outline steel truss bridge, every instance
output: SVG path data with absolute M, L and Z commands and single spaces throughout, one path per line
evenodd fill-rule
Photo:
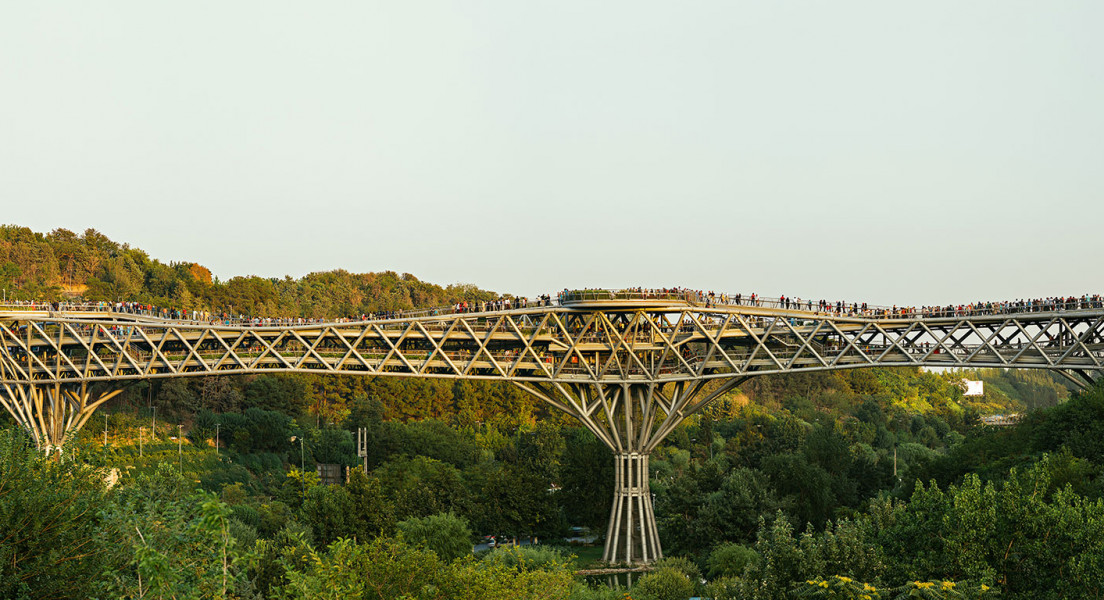
M 0 402 L 47 452 L 64 444 L 127 380 L 267 373 L 305 373 L 507 381 L 577 419 L 615 453 L 615 489 L 603 558 L 611 562 L 651 562 L 662 556 L 648 482 L 648 456 L 682 421 L 753 376 L 873 367 L 1034 368 L 1058 372 L 1080 387 L 1092 385 L 1104 368 L 1104 310 L 1098 304 L 1060 310 L 931 317 L 876 311 L 871 315 L 843 315 L 771 306 L 705 305 L 676 296 L 616 293 L 577 296 L 553 307 L 550 302 L 504 310 L 406 316 L 396 319 L 272 326 L 177 321 L 106 311 L 0 310 Z

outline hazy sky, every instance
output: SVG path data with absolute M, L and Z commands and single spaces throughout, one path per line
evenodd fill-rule
M 0 220 L 41 230 L 94 228 L 163 260 L 195 260 L 219 275 L 297 276 L 317 270 L 404 271 L 436 283 L 466 282 L 526 296 L 567 287 L 684 286 L 724 291 L 912 304 L 1104 291 L 1104 34 L 1104 4 L 1098 1 L 798 2 L 593 2 L 142 2 L 6 2 L 0 13 Z

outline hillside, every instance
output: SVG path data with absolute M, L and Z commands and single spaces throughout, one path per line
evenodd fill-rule
M 91 301 L 133 301 L 189 310 L 227 311 L 249 315 L 272 316 L 339 317 L 383 311 L 450 305 L 462 301 L 492 300 L 498 295 L 471 285 L 442 286 L 423 282 L 407 272 L 400 275 L 391 271 L 355 274 L 342 270 L 313 273 L 298 279 L 239 276 L 221 282 L 205 267 L 189 261 L 164 263 L 142 250 L 112 240 L 92 228 L 79 235 L 63 228 L 44 234 L 16 225 L 0 225 L 0 284 L 9 300 L 56 300 L 77 295 Z

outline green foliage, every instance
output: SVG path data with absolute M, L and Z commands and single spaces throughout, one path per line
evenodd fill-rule
M 753 597 L 752 586 L 746 581 L 733 575 L 714 579 L 706 584 L 705 589 L 705 597 L 715 600 L 743 600 Z
M 320 479 L 315 471 L 301 471 L 295 467 L 287 472 L 278 492 L 278 497 L 281 502 L 294 509 L 298 509 L 302 507 L 310 491 L 320 485 Z
M 1051 490 L 1051 461 L 1046 457 L 1025 472 L 1013 471 L 1005 482 L 982 483 L 977 476 L 968 476 L 962 484 L 943 491 L 935 485 L 918 487 L 907 505 L 896 508 L 877 536 L 890 559 L 900 565 L 899 574 L 910 579 L 924 579 L 933 574 L 969 579 L 997 587 L 1012 597 L 1057 598 L 1076 596 L 1089 589 L 1104 589 L 1104 532 L 1098 524 L 1104 523 L 1104 502 L 1086 500 L 1067 487 Z
M 400 520 L 415 517 L 422 517 L 438 513 L 470 514 L 470 492 L 458 469 L 449 464 L 419 456 L 411 459 L 398 459 L 389 462 L 375 471 L 380 481 L 386 498 L 395 508 L 395 517 Z
M 91 299 L 113 301 L 126 300 L 187 309 L 204 309 L 216 312 L 226 311 L 257 316 L 293 315 L 338 317 L 388 310 L 406 310 L 418 307 L 447 306 L 460 301 L 491 300 L 494 295 L 470 285 L 439 286 L 421 282 L 412 275 L 391 272 L 354 274 L 341 270 L 307 275 L 297 280 L 290 278 L 235 277 L 225 282 L 212 281 L 210 270 L 193 263 L 174 263 L 167 265 L 151 258 L 141 250 L 114 242 L 92 228 L 79 236 L 65 229 L 58 229 L 46 235 L 13 225 L 0 226 L 0 280 L 7 288 L 7 298 L 30 300 L 58 300 L 62 285 Z
M 985 383 L 985 392 L 987 397 L 994 392 L 1007 399 L 1006 404 L 1028 410 L 1033 410 L 1055 406 L 1065 401 L 1070 396 L 1068 388 L 1045 371 L 1029 369 L 979 369 L 963 372 L 963 376 L 968 379 L 981 380 Z
M 490 552 L 482 559 L 486 562 L 497 564 L 510 568 L 529 570 L 550 570 L 569 569 L 573 566 L 574 556 L 566 554 L 559 549 L 553 547 L 528 545 L 530 546 L 508 546 L 496 549 Z
M 348 534 L 354 528 L 351 522 L 354 512 L 352 496 L 345 487 L 337 485 L 316 485 L 307 490 L 301 508 L 304 522 L 311 526 L 316 540 L 323 545 L 327 545 Z
M 151 476 L 142 476 L 133 485 L 121 491 L 117 501 L 109 505 L 105 513 L 107 533 L 113 544 L 113 558 L 120 565 L 105 572 L 100 584 L 104 594 L 114 597 L 237 598 L 250 595 L 252 589 L 243 571 L 248 557 L 232 534 L 232 509 L 213 494 L 201 491 L 188 495 L 179 493 L 187 484 L 168 467 Z
M 609 506 L 614 480 L 614 461 L 611 453 L 594 435 L 580 427 L 567 430 L 564 451 L 561 460 L 561 502 L 565 513 L 569 515 L 572 524 L 597 529 L 604 527 L 609 515 Z
M 437 588 L 443 566 L 439 558 L 430 550 L 412 547 L 393 539 L 379 538 L 366 545 L 358 545 L 346 538 L 333 543 L 322 553 L 312 551 L 292 563 L 293 556 L 287 556 L 286 571 L 287 584 L 281 591 L 281 598 L 311 600 L 348 600 L 364 598 L 377 598 L 381 600 L 396 598 L 438 598 Z
M 371 539 L 383 533 L 389 533 L 393 528 L 393 508 L 383 496 L 378 478 L 365 476 L 360 470 L 353 470 L 348 485 L 308 485 L 300 510 L 301 521 L 310 526 L 315 540 L 321 545 L 327 545 L 341 538 L 351 538 L 362 541 Z
M 566 598 L 577 586 L 570 573 L 562 569 L 536 570 L 468 558 L 445 563 L 431 550 L 413 547 L 399 540 L 383 537 L 359 546 L 346 539 L 336 542 L 323 553 L 312 552 L 301 560 L 287 562 L 288 585 L 282 589 L 281 599 L 337 600 L 382 599 L 402 598 L 412 600 L 481 600 L 486 598 L 551 599 Z
M 293 377 L 280 377 L 269 375 L 261 375 L 249 379 L 245 384 L 242 391 L 243 403 L 247 406 L 291 415 L 304 414 L 306 410 L 305 396 L 306 392 L 305 387 L 301 379 Z
M 102 482 L 104 473 L 68 460 L 52 460 L 37 451 L 30 440 L 19 431 L 0 429 L 0 598 L 86 598 L 92 596 L 91 586 L 109 563 L 107 540 L 98 533 L 102 524 L 98 511 L 108 497 Z
M 794 588 L 793 594 L 794 598 L 818 598 L 836 600 L 905 600 L 914 598 L 932 600 L 978 600 L 997 597 L 996 591 L 983 584 L 974 586 L 968 582 L 959 582 L 943 580 L 927 581 L 912 581 L 898 587 L 881 587 L 847 577 L 838 575 L 826 578 L 818 577 L 799 584 Z
M 794 590 L 794 598 L 820 598 L 834 600 L 878 600 L 891 597 L 892 591 L 884 589 L 879 589 L 875 586 L 846 577 L 837 575 L 829 578 L 815 578 L 798 585 Z
M 366 476 L 360 469 L 353 469 L 347 487 L 352 504 L 352 529 L 345 535 L 360 540 L 367 540 L 379 535 L 386 535 L 391 534 L 394 528 L 394 509 L 385 499 L 380 482 L 377 478 Z
M 757 565 L 760 557 L 754 550 L 744 545 L 733 543 L 725 543 L 717 546 L 710 552 L 707 563 L 708 573 L 711 579 L 726 577 L 738 577 L 743 575 L 746 569 Z
M 686 574 L 672 567 L 660 567 L 642 576 L 633 588 L 633 593 L 643 600 L 685 600 L 692 595 L 696 585 Z
M 308 528 L 292 521 L 268 539 L 261 539 L 255 543 L 250 560 L 247 564 L 246 576 L 257 592 L 265 599 L 279 596 L 276 592 L 288 583 L 287 574 L 292 565 L 306 565 L 313 551 L 311 533 Z
M 535 472 L 516 464 L 484 464 L 469 472 L 468 478 L 473 488 L 472 504 L 489 507 L 489 511 L 482 511 L 474 516 L 475 526 L 481 531 L 518 536 L 527 534 L 550 535 L 561 535 L 566 528 L 561 522 L 555 496 L 548 491 L 550 482 Z
M 433 551 L 443 560 L 450 561 L 471 553 L 472 547 L 472 533 L 466 520 L 449 513 L 439 513 L 423 518 L 413 518 L 398 522 L 397 528 L 407 542 L 428 548 Z
M 766 476 L 757 470 L 742 468 L 731 471 L 725 478 L 719 490 L 707 496 L 701 515 L 701 525 L 708 533 L 710 539 L 722 541 L 748 541 L 754 539 L 760 515 L 772 513 L 781 506 Z
M 788 504 L 791 512 L 801 524 L 810 523 L 820 528 L 832 515 L 832 509 L 838 500 L 833 490 L 833 477 L 819 465 L 811 463 L 803 454 L 790 453 L 774 455 L 764 459 L 762 467 L 774 487 Z
M 960 597 L 984 583 L 1010 598 L 1092 597 L 1086 590 L 1104 589 L 1101 491 L 1103 399 L 1099 390 L 1028 416 L 1019 427 L 998 431 L 972 429 L 967 418 L 936 411 L 944 379 L 873 371 L 870 378 L 811 377 L 754 391 L 766 406 L 727 402 L 723 409 L 688 421 L 653 455 L 651 481 L 666 559 L 656 570 L 677 571 L 696 587 L 703 564 L 714 581 L 689 593 L 716 598 L 770 599 L 823 593 L 802 582 L 866 582 L 885 597 Z M 135 448 L 136 428 L 150 422 L 122 412 L 111 416 L 111 443 L 105 449 L 95 432 L 82 434 L 67 455 L 98 465 L 122 468 L 118 487 L 103 495 L 91 519 L 98 538 L 85 543 L 100 570 L 72 588 L 100 598 L 143 594 L 304 597 L 306 588 L 325 595 L 317 560 L 333 562 L 335 555 L 313 547 L 350 541 L 349 561 L 397 530 L 407 538 L 401 555 L 445 528 L 429 524 L 434 514 L 451 512 L 481 534 L 556 536 L 570 524 L 606 525 L 612 476 L 610 453 L 589 432 L 553 421 L 511 427 L 479 420 L 477 395 L 512 402 L 492 387 L 376 385 L 349 378 L 266 376 L 266 381 L 212 378 L 206 399 L 201 386 L 179 392 L 199 405 L 253 388 L 250 402 L 286 393 L 286 382 L 301 386 L 304 407 L 355 394 L 338 409 L 369 429 L 370 475 L 354 470 L 347 485 L 320 487 L 312 468 L 315 461 L 354 463 L 351 433 L 334 425 L 315 427 L 317 420 L 255 407 L 221 414 L 199 408 L 179 468 L 176 442 L 146 440 L 144 457 Z M 457 543 L 410 556 L 433 556 L 437 566 L 406 593 L 413 597 L 488 597 L 502 589 L 505 597 L 609 597 L 573 582 L 562 554 L 542 548 L 501 549 L 478 561 L 470 558 L 471 531 L 452 536 Z M 302 435 L 307 474 L 283 469 L 299 464 L 299 444 L 287 440 Z M 213 439 L 212 424 L 220 424 L 221 455 L 203 442 Z M 912 485 L 917 474 L 932 474 L 938 484 Z M 202 489 L 220 490 L 221 499 L 194 493 L 197 481 Z M 462 415 L 436 419 L 449 406 L 461 406 Z M 98 473 L 86 468 L 87 481 L 100 490 Z M 908 412 L 922 400 L 933 406 L 922 413 Z M 873 393 L 860 396 L 847 386 L 867 386 Z M 400 420 L 420 413 L 435 417 L 406 423 Z M 915 399 L 897 403 L 886 390 Z M 900 481 L 892 477 L 895 450 Z M 955 582 L 955 590 L 942 590 L 942 581 Z

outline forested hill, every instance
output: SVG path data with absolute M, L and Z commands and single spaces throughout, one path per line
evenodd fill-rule
M 44 234 L 17 225 L 0 225 L 0 284 L 9 300 L 58 300 L 76 295 L 92 301 L 136 301 L 164 307 L 232 312 L 262 316 L 342 317 L 382 311 L 450 305 L 462 301 L 492 300 L 498 295 L 471 285 L 442 286 L 424 282 L 411 275 L 391 272 L 353 274 L 342 270 L 309 274 L 299 279 L 240 276 L 221 282 L 206 268 L 190 261 L 164 263 L 148 255 L 145 251 L 112 240 L 92 228 L 79 235 L 63 228 Z

